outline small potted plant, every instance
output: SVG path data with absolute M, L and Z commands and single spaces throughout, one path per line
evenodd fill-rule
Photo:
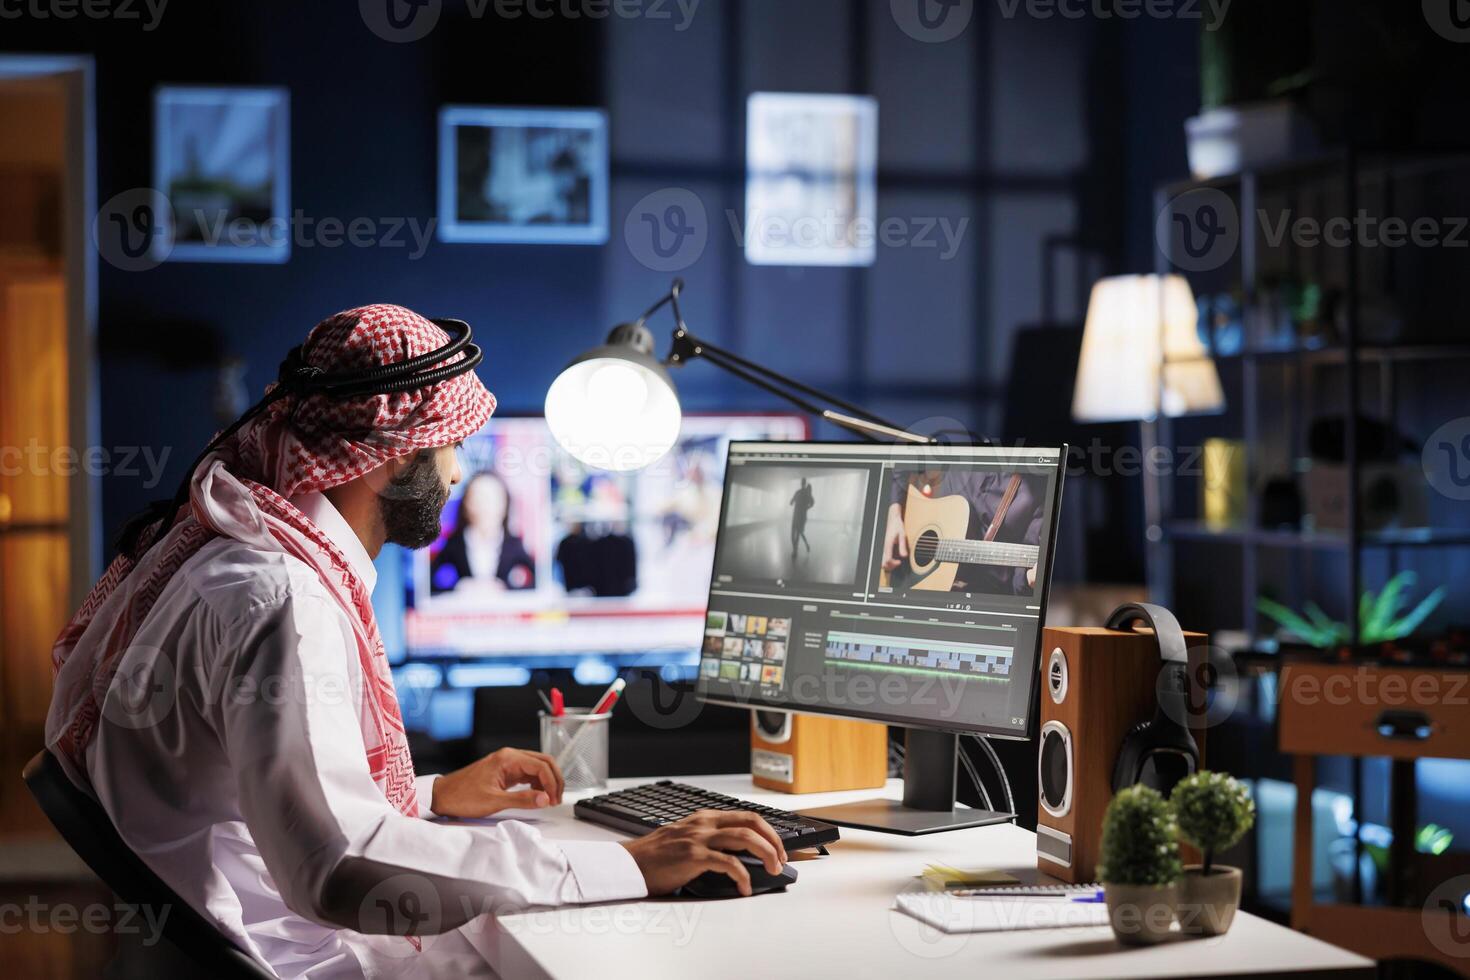
M 1103 883 L 1110 922 L 1119 942 L 1130 945 L 1149 945 L 1167 938 L 1175 918 L 1176 885 L 1181 873 L 1177 824 L 1168 802 L 1154 789 L 1140 785 L 1121 790 L 1111 801 L 1104 816 L 1099 875 Z
M 1203 854 L 1203 864 L 1186 866 L 1179 888 L 1179 921 L 1184 932 L 1200 935 L 1221 935 L 1228 931 L 1241 898 L 1242 874 L 1239 868 L 1214 865 L 1215 854 L 1239 841 L 1254 824 L 1255 804 L 1244 786 L 1228 774 L 1203 770 L 1182 780 L 1172 791 L 1170 802 L 1182 837 Z

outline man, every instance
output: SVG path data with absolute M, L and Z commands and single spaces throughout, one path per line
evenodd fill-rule
M 800 485 L 789 503 L 793 508 L 791 532 L 792 560 L 797 557 L 799 543 L 805 543 L 810 554 L 811 546 L 804 533 L 809 510 L 814 506 L 814 496 L 806 477 L 801 477 Z
M 369 597 L 375 578 L 372 560 L 386 541 L 419 548 L 434 538 L 450 486 L 460 481 L 454 446 L 486 423 L 496 402 L 471 370 L 416 389 L 330 399 L 304 382 L 325 372 L 370 371 L 444 349 L 446 331 L 406 309 L 382 305 L 350 310 L 320 323 L 281 371 L 286 393 L 231 432 L 192 470 L 187 505 L 152 529 L 109 569 L 55 645 L 56 684 L 46 741 L 76 783 L 98 798 L 127 844 L 189 904 L 282 977 L 466 976 L 490 973 L 471 942 L 485 927 L 480 915 L 531 905 L 605 901 L 668 893 L 707 869 L 727 872 L 748 892 L 749 878 L 728 851 L 751 851 L 775 870 L 784 856 L 779 837 L 753 814 L 705 814 L 631 842 L 552 843 L 524 822 L 452 827 L 425 817 L 475 817 L 560 803 L 564 781 L 553 760 L 539 753 L 504 749 L 445 777 L 416 776 Z M 467 349 L 437 367 L 472 367 Z

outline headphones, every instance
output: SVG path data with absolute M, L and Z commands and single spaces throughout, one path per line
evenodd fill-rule
M 1188 715 L 1188 652 L 1183 633 L 1174 615 L 1162 606 L 1145 603 L 1127 603 L 1115 608 L 1105 624 L 1108 629 L 1130 631 L 1140 622 L 1152 628 L 1162 662 L 1162 671 L 1156 689 L 1158 695 L 1153 719 L 1133 726 L 1124 737 L 1114 768 L 1112 787 L 1114 792 L 1139 783 L 1152 787 L 1167 798 L 1178 781 L 1200 769 L 1199 748 L 1183 721 Z

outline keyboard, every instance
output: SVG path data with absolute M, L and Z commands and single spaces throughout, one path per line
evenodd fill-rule
M 751 811 L 763 817 L 777 832 L 788 851 L 825 845 L 837 841 L 840 834 L 837 826 L 791 812 L 757 804 L 667 780 L 584 799 L 574 805 L 575 817 L 641 836 L 701 809 Z

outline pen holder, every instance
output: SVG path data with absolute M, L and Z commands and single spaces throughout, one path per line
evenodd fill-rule
M 556 759 L 562 770 L 567 791 L 606 789 L 609 769 L 609 712 L 593 715 L 585 708 L 568 708 L 563 716 L 557 717 L 545 712 L 540 713 L 540 741 L 542 751 Z

